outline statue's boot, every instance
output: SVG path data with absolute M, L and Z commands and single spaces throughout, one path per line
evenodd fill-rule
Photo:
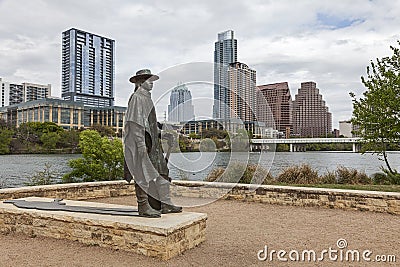
M 158 179 L 157 177 L 158 186 L 158 190 L 159 196 L 161 203 L 161 212 L 162 214 L 173 213 L 177 213 L 182 212 L 182 207 L 178 206 L 175 206 L 172 202 L 170 196 L 170 182 L 161 177 L 159 177 Z
M 149 203 L 148 200 L 148 196 L 145 190 L 142 189 L 139 185 L 135 184 L 135 190 L 137 199 L 139 216 L 143 217 L 147 217 L 154 218 L 161 217 L 161 212 L 152 208 Z

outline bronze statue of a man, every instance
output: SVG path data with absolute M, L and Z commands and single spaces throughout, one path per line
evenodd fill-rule
M 135 183 L 135 190 L 137 199 L 139 216 L 148 217 L 160 217 L 162 213 L 174 213 L 181 212 L 182 208 L 172 204 L 170 196 L 170 185 L 169 170 L 167 166 L 167 160 L 164 158 L 161 143 L 161 135 L 158 127 L 154 105 L 151 96 L 154 81 L 159 79 L 158 75 L 151 74 L 151 71 L 147 69 L 136 71 L 136 75 L 130 78 L 130 82 L 135 83 L 135 90 L 129 99 L 124 128 L 124 145 L 125 167 L 125 178 L 129 183 L 133 176 Z M 161 204 L 160 210 L 154 209 L 149 203 L 149 183 L 153 182 L 156 186 L 157 195 L 151 197 L 157 197 Z

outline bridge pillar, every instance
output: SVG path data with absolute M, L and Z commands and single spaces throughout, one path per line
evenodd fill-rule
M 361 145 L 358 143 L 353 143 L 353 152 L 358 153 L 359 153 L 361 149 Z
M 306 145 L 298 144 L 289 144 L 290 148 L 290 152 L 306 152 Z

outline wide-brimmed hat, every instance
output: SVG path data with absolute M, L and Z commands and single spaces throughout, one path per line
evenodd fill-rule
M 159 79 L 159 76 L 152 74 L 150 70 L 148 69 L 143 69 L 136 72 L 136 75 L 132 76 L 129 80 L 131 83 L 135 83 L 139 81 L 143 81 L 147 80 L 154 81 Z

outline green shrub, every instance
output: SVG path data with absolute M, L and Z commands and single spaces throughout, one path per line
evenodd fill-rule
M 389 180 L 391 184 L 398 185 L 400 185 L 400 173 L 396 172 L 394 173 L 396 174 L 393 174 L 389 172 L 387 174 Z
M 323 175 L 319 176 L 318 172 L 309 165 L 305 164 L 297 166 L 292 166 L 287 168 L 275 179 L 268 171 L 261 167 L 254 164 L 232 163 L 229 169 L 225 169 L 221 167 L 213 169 L 206 178 L 205 181 L 214 182 L 247 183 L 245 184 L 274 184 L 278 183 L 291 184 L 336 184 L 359 185 L 368 185 L 373 183 L 378 184 L 396 185 L 400 184 L 400 173 L 392 174 L 387 171 L 384 173 L 375 174 L 372 179 L 366 174 L 351 168 L 340 166 L 334 171 L 328 171 Z
M 96 130 L 86 130 L 80 133 L 80 137 L 79 146 L 82 152 L 82 158 L 74 159 L 69 161 L 69 165 L 73 170 L 69 173 L 65 174 L 63 177 L 63 182 L 81 182 L 104 181 L 116 180 L 123 177 L 124 158 L 122 141 L 119 139 L 110 139 L 107 137 L 102 137 Z
M 322 184 L 336 184 L 337 182 L 335 171 L 327 171 L 325 174 L 320 177 L 320 180 Z
M 249 184 L 269 184 L 274 183 L 274 179 L 270 173 L 265 169 L 255 164 L 247 164 L 236 162 L 231 163 L 227 169 L 220 167 L 213 169 L 208 175 L 205 179 L 205 181 L 212 182 L 242 183 Z
M 38 171 L 33 177 L 29 178 L 27 183 L 26 184 L 26 185 L 31 186 L 46 185 L 55 184 L 57 181 L 57 177 L 55 172 L 51 170 L 51 164 L 47 163 L 45 163 L 45 167 L 43 171 Z
M 393 174 L 387 170 L 382 168 L 383 173 L 375 173 L 372 177 L 374 184 L 387 185 L 400 185 L 400 172 L 399 174 L 396 170 L 394 174 Z
M 224 172 L 225 170 L 225 169 L 221 167 L 217 167 L 219 168 L 212 169 L 210 173 L 209 173 L 205 179 L 205 181 L 209 182 L 213 182 L 220 178 Z
M 336 171 L 337 179 L 337 183 L 340 184 L 372 184 L 372 180 L 368 175 L 363 172 L 360 172 L 355 169 L 349 168 L 347 168 L 343 166 L 339 166 Z
M 265 176 L 263 181 L 262 184 L 265 185 L 271 185 L 276 184 L 276 179 L 268 172 Z
M 316 184 L 321 183 L 321 181 L 317 171 L 311 168 L 311 166 L 307 164 L 303 164 L 299 166 L 293 166 L 286 168 L 283 172 L 278 175 L 277 180 L 277 181 L 281 183 L 294 184 Z
M 248 164 L 243 175 L 241 180 L 239 181 L 240 183 L 265 184 L 271 184 L 275 183 L 275 180 L 268 170 L 265 169 L 259 165 L 253 164 Z

